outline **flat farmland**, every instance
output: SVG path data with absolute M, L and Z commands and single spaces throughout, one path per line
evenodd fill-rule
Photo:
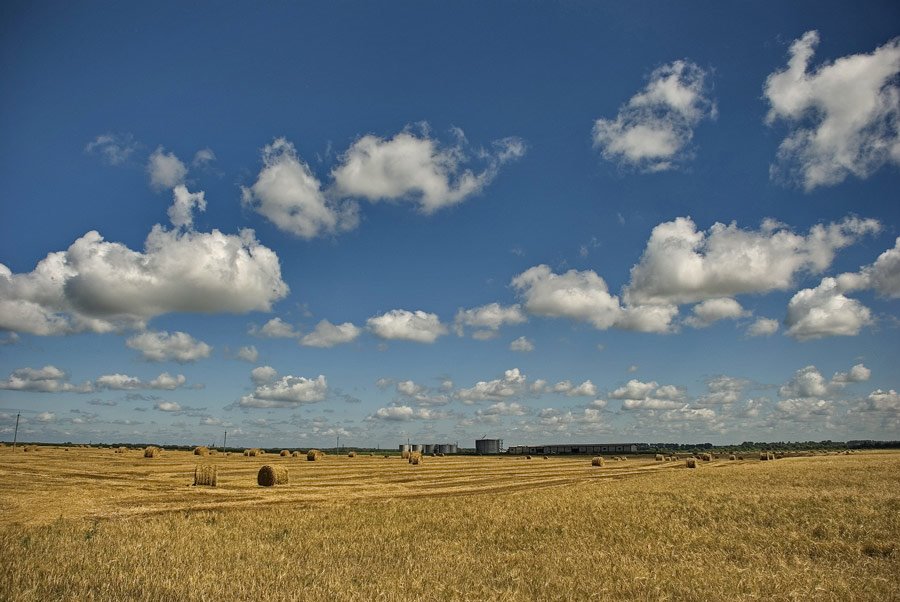
M 40 447 L 35 453 L 0 447 L 0 598 L 11 600 L 340 600 L 481 599 L 504 600 L 713 600 L 900 600 L 900 454 L 886 452 L 789 458 L 773 461 L 716 459 L 692 470 L 679 463 L 635 457 L 593 468 L 585 457 L 428 457 L 416 467 L 395 456 L 329 456 L 317 462 L 268 454 L 261 457 L 164 451 L 161 457 L 148 459 L 137 449 L 118 454 L 109 449 Z M 256 473 L 264 463 L 287 467 L 290 482 L 269 489 L 256 486 Z M 199 462 L 218 466 L 218 487 L 192 487 L 193 469 Z

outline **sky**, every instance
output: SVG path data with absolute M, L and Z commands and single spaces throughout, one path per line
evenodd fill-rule
M 900 439 L 900 7 L 897 3 L 771 2 L 618 3 L 562 2 L 347 2 L 330 3 L 244 2 L 3 2 L 0 16 L 0 439 L 11 440 L 20 413 L 19 440 L 221 445 L 278 447 L 347 446 L 393 448 L 405 441 L 473 445 L 477 437 L 501 438 L 506 445 L 578 442 L 711 442 Z

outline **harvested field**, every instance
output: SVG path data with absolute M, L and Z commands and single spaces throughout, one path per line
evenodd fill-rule
M 217 467 L 217 487 L 192 487 L 197 458 L 190 452 L 168 451 L 152 462 L 107 450 L 44 448 L 34 456 L 0 448 L 0 546 L 13 552 L 0 559 L 0 591 L 10 600 L 81 599 L 285 600 L 292 599 L 581 599 L 795 599 L 896 600 L 900 584 L 900 453 L 877 453 L 789 458 L 774 462 L 713 459 L 700 470 L 686 470 L 683 463 L 656 462 L 654 457 L 637 457 L 596 470 L 582 457 L 554 457 L 539 463 L 506 457 L 443 457 L 413 467 L 404 461 L 364 462 L 339 455 L 317 462 L 298 462 L 290 457 L 268 456 L 265 464 L 291 468 L 290 482 L 271 488 L 258 487 L 256 477 L 262 464 L 239 455 L 206 457 L 203 462 Z M 423 547 L 442 550 L 442 555 L 417 556 L 416 564 L 384 562 L 384 550 L 407 557 Z M 189 550 L 205 570 L 171 560 L 171 551 Z M 428 503 L 428 512 L 410 512 L 410 503 Z M 133 548 L 141 547 L 141 562 L 133 562 Z M 616 571 L 595 571 L 596 566 L 616 566 Z M 541 562 L 533 562 L 534 550 L 541 550 Z

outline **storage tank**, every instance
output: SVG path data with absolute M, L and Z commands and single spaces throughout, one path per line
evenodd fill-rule
M 420 444 L 412 444 L 411 447 L 411 451 L 414 452 L 422 452 L 422 445 Z
M 435 447 L 435 452 L 437 453 L 444 454 L 451 453 L 450 450 L 450 445 L 446 444 L 437 444 L 433 447 Z
M 437 447 L 433 444 L 424 444 L 423 447 L 423 453 L 428 454 L 430 454 L 435 452 L 435 447 Z
M 399 450 L 401 453 L 405 451 L 407 452 L 410 451 L 410 447 L 409 444 L 400 444 L 399 446 Z
M 450 443 L 452 444 L 448 444 L 449 448 L 449 451 L 444 453 L 450 453 L 454 454 L 458 453 L 458 447 L 456 443 Z
M 478 454 L 499 454 L 502 446 L 502 440 L 498 439 L 480 439 L 475 441 L 475 449 Z

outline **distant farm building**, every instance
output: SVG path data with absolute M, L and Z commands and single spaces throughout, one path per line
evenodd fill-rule
M 637 443 L 613 443 L 611 444 L 574 444 L 540 445 L 533 446 L 527 445 L 512 446 L 507 449 L 507 453 L 512 454 L 540 454 L 544 455 L 561 454 L 594 454 L 624 452 L 635 453 L 639 450 Z

